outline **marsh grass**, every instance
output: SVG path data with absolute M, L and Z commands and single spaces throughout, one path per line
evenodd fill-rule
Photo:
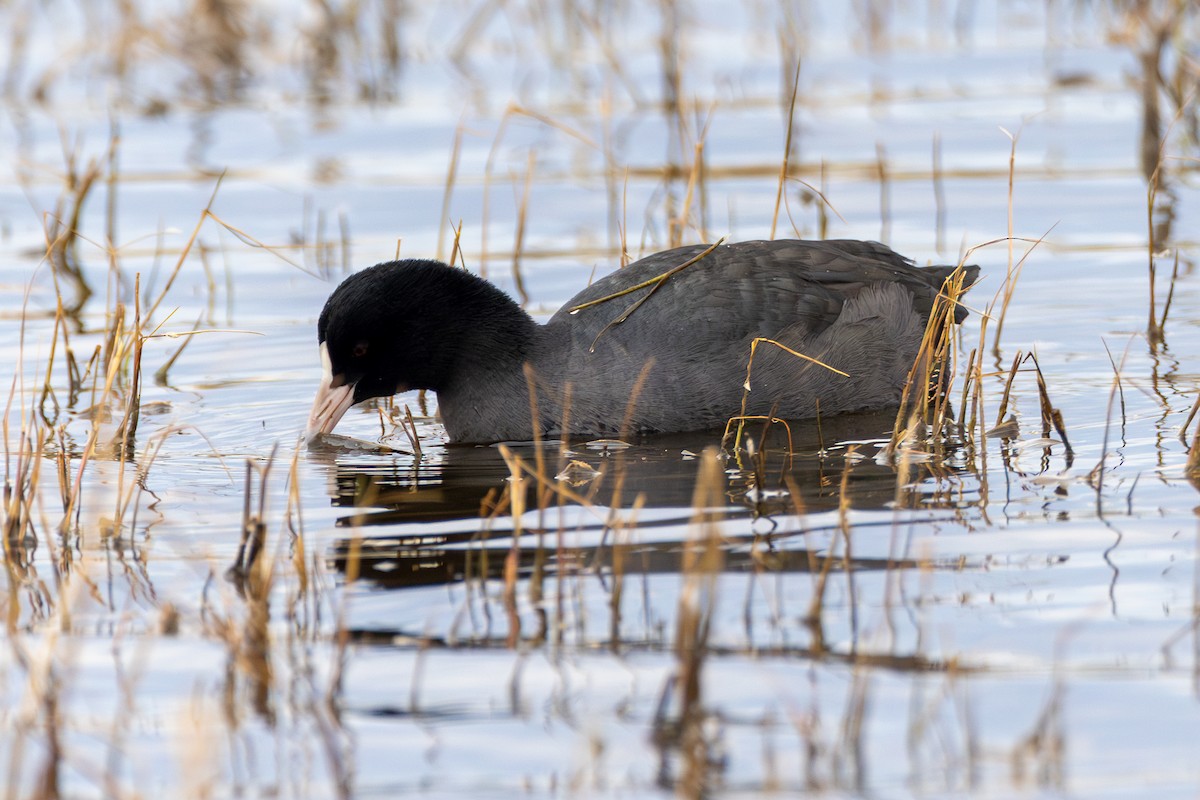
M 108 177 L 92 168 L 86 181 L 69 182 L 58 205 L 73 209 L 48 228 L 43 262 L 53 275 L 54 311 L 37 344 L 44 351 L 45 365 L 27 363 L 25 326 L 38 316 L 28 308 L 31 287 L 25 294 L 17 361 L 5 406 L 5 486 L 2 511 L 5 568 L 9 580 L 4 613 L 8 635 L 7 662 L 28 686 L 19 725 L 5 741 L 6 789 L 10 795 L 49 798 L 64 795 L 64 776 L 82 772 L 109 796 L 128 795 L 124 763 L 138 759 L 126 752 L 138 703 L 140 672 L 120 668 L 123 632 L 114 639 L 120 709 L 107 731 L 110 760 L 92 764 L 78 754 L 79 719 L 67 708 L 84 643 L 77 608 L 110 608 L 96 552 L 108 552 L 130 582 L 132 608 L 115 625 L 122 631 L 145 613 L 150 638 L 131 637 L 140 653 L 158 636 L 173 637 L 198 621 L 155 593 L 149 531 L 155 523 L 138 521 L 149 490 L 147 481 L 168 439 L 188 426 L 166 424 L 148 435 L 140 428 L 148 342 L 177 335 L 168 328 L 173 311 L 159 319 L 205 220 L 215 220 L 249 246 L 262 244 L 211 214 L 212 200 L 158 294 L 142 284 L 140 272 L 126 278 L 111 221 L 106 245 L 96 245 L 76 228 L 89 187 L 117 181 L 113 156 Z M 247 465 L 242 541 L 231 577 L 242 599 L 240 607 L 225 612 L 205 603 L 203 630 L 230 652 L 231 682 L 246 678 L 248 709 L 270 723 L 276 718 L 279 701 L 275 675 L 288 657 L 287 671 L 303 667 L 276 647 L 270 595 L 279 589 L 277 575 L 289 574 L 288 612 L 311 626 L 322 599 L 316 595 L 298 520 L 297 459 L 292 458 L 288 557 L 269 552 L 267 490 L 272 457 L 265 466 Z M 225 715 L 197 711 L 193 723 L 206 726 L 182 751 L 183 773 L 197 777 L 199 787 L 213 782 L 218 753 L 200 745 L 201 741 L 230 741 L 243 710 L 232 687 Z M 85 323 L 80 296 L 95 296 L 85 277 L 79 244 L 85 241 L 103 253 L 109 264 L 108 305 L 92 316 L 103 323 L 94 328 Z M 194 335 L 217 333 L 196 323 L 156 374 L 162 383 Z
M 604 646 L 620 659 L 639 650 L 669 658 L 671 674 L 651 719 L 623 706 L 614 713 L 637 734 L 648 732 L 665 765 L 660 782 L 682 796 L 709 796 L 722 787 L 724 729 L 741 724 L 705 682 L 716 659 L 745 659 L 749 674 L 774 657 L 802 665 L 810 686 L 783 686 L 776 695 L 797 742 L 806 790 L 872 792 L 872 711 L 885 701 L 875 676 L 912 674 L 914 686 L 934 672 L 940 682 L 927 706 L 914 705 L 906 744 L 949 754 L 961 738 L 960 780 L 974 790 L 981 760 L 1008 759 L 1012 786 L 1069 789 L 1070 674 L 1058 672 L 1037 718 L 1007 746 L 979 725 L 970 703 L 972 667 L 956 657 L 927 657 L 925 628 L 913 646 L 872 640 L 872 623 L 886 629 L 895 610 L 923 619 L 933 607 L 958 602 L 931 585 L 938 570 L 961 569 L 921 555 L 889 554 L 886 578 L 896 588 L 908 574 L 922 582 L 916 594 L 889 593 L 883 610 L 864 597 L 868 527 L 858 527 L 855 489 L 862 452 L 821 440 L 822 477 L 836 501 L 831 528 L 817 527 L 789 465 L 798 455 L 789 424 L 770 415 L 731 418 L 733 449 L 701 455 L 686 540 L 679 544 L 678 593 L 652 596 L 639 518 L 647 501 L 627 479 L 625 450 L 615 447 L 600 460 L 577 455 L 565 437 L 556 456 L 540 441 L 529 459 L 501 450 L 509 479 L 482 502 L 467 575 L 448 590 L 466 595 L 447 634 L 429 629 L 393 649 L 415 648 L 405 709 L 429 737 L 431 760 L 456 729 L 436 726 L 438 709 L 424 696 L 432 654 L 443 648 L 507 647 L 521 660 L 540 648 L 563 664 Z M 109 544 L 138 535 L 140 500 L 169 432 L 140 433 L 139 408 L 151 340 L 180 335 L 181 343 L 154 375 L 163 384 L 196 335 L 216 333 L 198 321 L 176 334 L 167 312 L 185 263 L 201 260 L 215 296 L 211 253 L 198 238 L 203 225 L 215 222 L 242 246 L 282 252 L 214 213 L 211 199 L 164 284 L 123 276 L 116 239 L 117 135 L 107 156 L 83 163 L 75 149 L 54 214 L 46 216 L 46 259 L 60 284 L 48 359 L 31 402 L 19 366 L 7 405 L 4 509 L 5 561 L 9 581 L 4 610 L 15 678 L 27 684 L 6 757 L 8 795 L 65 795 L 63 775 L 87 770 L 108 797 L 141 793 L 123 783 L 132 733 L 140 725 L 137 669 L 120 677 L 121 711 L 108 730 L 113 761 L 100 767 L 71 754 L 78 723 L 65 707 L 79 674 L 74 608 L 102 595 L 81 540 L 100 529 Z M 240 547 L 228 582 L 210 579 L 199 612 L 152 598 L 161 637 L 196 631 L 225 650 L 225 674 L 193 690 L 178 756 L 182 785 L 199 795 L 216 794 L 254 767 L 253 725 L 264 724 L 281 763 L 324 760 L 333 796 L 355 796 L 357 708 L 344 706 L 357 648 L 371 644 L 354 630 L 353 598 L 372 590 L 361 577 L 369 538 L 356 528 L 348 538 L 342 586 L 325 576 L 326 554 L 305 544 L 300 451 L 291 456 L 283 521 L 274 516 L 267 493 L 278 494 L 282 455 L 245 464 Z M 1008 445 L 1023 432 L 1018 405 L 1036 399 L 1042 444 L 1074 457 L 1053 381 L 1026 347 L 1001 361 L 1003 323 L 1029 250 L 1018 258 L 1012 212 L 1017 136 L 1012 136 L 1008 169 L 943 170 L 940 138 L 933 141 L 938 250 L 942 249 L 947 179 L 1008 177 L 1008 267 L 1001 291 L 978 318 L 977 346 L 963 359 L 952 316 L 965 286 L 947 285 L 915 360 L 887 454 L 895 474 L 895 536 L 929 484 L 977 478 L 986 507 L 988 438 L 999 438 L 1005 473 L 1021 474 Z M 833 207 L 828 180 L 877 180 L 885 239 L 899 186 L 930 174 L 891 163 L 883 146 L 863 162 L 802 162 L 793 152 L 800 62 L 791 83 L 782 163 L 721 166 L 707 141 L 716 108 L 689 97 L 687 52 L 669 32 L 682 21 L 676 3 L 662 3 L 660 49 L 671 142 L 662 164 L 623 165 L 607 132 L 597 143 L 569 112 L 512 107 L 511 117 L 528 119 L 601 153 L 613 249 L 623 262 L 632 248 L 624 191 L 631 179 L 662 182 L 640 241 L 706 239 L 708 195 L 717 180 L 777 179 L 772 232 L 788 203 L 790 186 L 802 185 L 824 237 Z M 401 60 L 393 26 L 373 31 L 342 8 L 323 3 L 317 29 L 297 43 L 319 103 L 330 102 L 343 79 L 356 83 L 362 96 L 382 97 Z M 244 92 L 257 46 L 252 7 L 214 2 L 195 4 L 194 62 L 211 97 Z M 83 277 L 81 212 L 101 183 L 109 186 L 104 252 L 116 282 L 135 287 L 129 304 L 108 298 L 102 332 L 81 330 L 76 279 Z M 516 218 L 511 255 L 514 280 L 522 287 L 522 263 L 557 253 L 537 243 L 539 182 L 555 177 L 530 149 L 511 177 Z M 326 275 L 350 262 L 349 218 L 340 215 L 337 242 L 327 235 L 328 218 L 306 209 L 297 241 L 308 271 Z M 755 500 L 755 513 L 781 528 L 761 535 L 722 521 L 732 502 L 725 470 L 755 489 L 786 488 L 791 519 Z M 600 42 L 614 85 L 642 107 L 652 102 L 621 65 L 618 32 L 605 13 L 571 8 L 583 31 Z M 1161 344 L 1179 270 L 1179 250 L 1164 303 L 1155 297 L 1155 262 L 1168 240 L 1154 219 L 1162 189 L 1151 179 L 1149 339 Z M 787 640 L 796 611 L 764 588 L 790 555 L 806 559 L 812 585 L 798 596 L 805 643 Z M 716 641 L 719 611 L 742 601 L 747 632 L 767 605 L 778 646 Z M 449 262 L 467 266 L 462 222 L 452 221 L 464 137 L 476 135 L 460 123 L 453 145 L 439 225 L 454 228 Z M 600 546 L 570 548 L 571 526 L 555 515 L 570 504 L 603 521 Z M 840 711 L 821 710 L 817 683 L 829 665 L 844 666 L 847 685 Z M 461 31 L 462 60 L 489 16 L 516 13 L 502 2 L 476 5 Z M 755 578 L 742 600 L 724 592 L 741 548 L 750 548 Z M 1189 477 L 1200 475 L 1200 431 L 1192 428 L 1199 400 L 1180 430 Z M 97 501 L 88 494 L 99 461 L 115 463 L 116 490 Z M 421 427 L 407 406 L 390 412 L 421 460 Z M 544 707 L 546 725 L 579 724 L 568 701 Z M 674 627 L 655 640 L 655 604 L 675 601 Z M 489 252 L 486 190 L 478 269 L 509 254 Z M 888 10 L 871 5 L 870 36 L 887 40 Z M 494 180 L 505 141 L 502 121 L 482 180 Z M 128 41 L 163 43 L 138 20 L 128 16 Z M 913 785 L 938 772 L 910 752 Z M 377 70 L 360 70 L 374 42 L 386 53 Z M 960 448 L 973 456 L 961 473 L 944 467 Z M 774 709 L 759 720 L 765 742 L 777 734 Z M 385 23 L 400 15 L 398 3 L 371 5 Z M 1155 139 L 1155 171 L 1167 173 L 1163 135 Z M 644 619 L 634 634 L 639 576 Z M 200 62 L 221 51 L 229 55 L 223 67 Z M 1182 87 L 1187 70 L 1178 65 L 1169 89 Z M 1121 392 L 1121 368 L 1114 363 L 1114 393 Z M 1195 612 L 1177 638 L 1195 633 Z M 300 737 L 317 744 L 289 750 Z M 587 614 L 608 616 L 590 628 Z M 937 715 L 953 711 L 957 728 Z M 102 523 L 89 513 L 104 503 Z M 984 369 L 988 349 L 998 366 Z

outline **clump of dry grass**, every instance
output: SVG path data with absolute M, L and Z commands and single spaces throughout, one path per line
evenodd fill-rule
M 956 373 L 955 364 L 955 314 L 963 296 L 969 287 L 965 284 L 967 273 L 961 264 L 946 280 L 932 308 L 916 357 L 907 377 L 886 453 L 893 458 L 906 443 L 929 442 L 936 447 L 946 440 L 955 417 L 950 402 L 950 394 Z

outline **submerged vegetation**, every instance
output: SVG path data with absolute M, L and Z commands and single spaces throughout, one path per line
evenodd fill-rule
M 1194 236 L 1200 14 L 1183 0 L 1066 5 L 1039 19 L 1038 76 L 1015 75 L 1012 95 L 977 77 L 921 87 L 930 63 L 901 56 L 914 38 L 952 65 L 982 51 L 1028 46 L 982 38 L 971 11 L 927 9 L 919 25 L 881 2 L 843 13 L 823 4 L 624 4 L 459 2 L 419 10 L 394 0 L 284 4 L 223 0 L 172 3 L 15 2 L 0 7 L 8 39 L 3 84 L 15 145 L 0 207 L 11 381 L 6 398 L 1 758 L 4 792 L 14 796 L 345 796 L 404 790 L 707 796 L 737 791 L 1086 794 L 1114 773 L 1128 786 L 1194 794 L 1200 772 L 1176 760 L 1199 720 L 1194 485 L 1200 486 Z M 431 254 L 497 278 L 536 310 L 587 281 L 591 263 L 615 266 L 652 249 L 731 236 L 906 238 L 925 257 L 983 264 L 984 280 L 967 296 L 961 271 L 944 287 L 896 413 L 819 419 L 733 418 L 727 435 L 446 449 L 424 396 L 379 405 L 380 445 L 305 452 L 296 440 L 315 371 L 311 325 L 330 278 L 364 259 Z M 1116 729 L 1102 705 L 1154 716 L 1161 734 Z M 1071 162 L 1054 148 L 1090 146 L 1093 125 L 1124 147 Z M 964 148 L 954 112 L 987 128 L 988 157 Z M 258 137 L 265 130 L 302 156 L 274 162 Z M 860 126 L 883 132 L 866 151 L 840 146 Z M 1009 25 L 1031 25 L 1002 1 L 987 10 Z M 1117 52 L 1136 68 L 1113 77 L 1101 64 Z

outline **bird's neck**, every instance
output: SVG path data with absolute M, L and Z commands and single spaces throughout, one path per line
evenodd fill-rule
M 491 304 L 484 308 L 463 307 L 446 332 L 455 343 L 452 368 L 443 371 L 444 380 L 432 387 L 437 393 L 439 410 L 451 440 L 457 442 L 479 442 L 503 440 L 529 440 L 532 436 L 530 404 L 525 364 L 536 362 L 542 327 L 506 295 L 503 304 Z

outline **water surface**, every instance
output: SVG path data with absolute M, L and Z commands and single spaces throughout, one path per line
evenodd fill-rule
M 6 5 L 10 53 L 0 178 L 0 351 L 17 379 L 6 421 L 8 485 L 39 464 L 26 527 L 9 541 L 0 751 L 13 794 L 278 796 L 761 795 L 1195 797 L 1198 671 L 1196 490 L 1185 469 L 1200 358 L 1194 102 L 1178 113 L 1165 89 L 1146 95 L 1140 58 L 1151 24 L 1109 4 L 1044 8 L 1004 2 L 900 12 L 877 4 L 670 3 L 590 9 L 574 4 L 362 4 L 352 24 L 261 2 L 238 11 L 243 40 L 204 13 L 167 4 Z M 787 181 L 776 236 L 879 238 L 921 263 L 969 259 L 984 268 L 958 350 L 985 349 L 982 430 L 993 426 L 1013 355 L 1034 351 L 1072 446 L 1043 440 L 1035 375 L 1027 365 L 1012 384 L 1018 434 L 896 463 L 881 455 L 893 418 L 867 414 L 793 426 L 791 456 L 777 427 L 762 466 L 728 446 L 698 495 L 697 476 L 721 432 L 641 439 L 620 450 L 543 445 L 546 478 L 573 462 L 570 498 L 524 490 L 525 513 L 512 515 L 511 465 L 498 448 L 447 448 L 432 398 L 397 397 L 414 412 L 423 455 L 374 408 L 352 410 L 338 432 L 387 447 L 297 448 L 317 379 L 315 316 L 344 271 L 402 255 L 449 258 L 460 221 L 462 259 L 544 316 L 622 259 L 675 243 L 770 237 L 797 54 L 801 55 Z M 143 313 L 167 290 L 146 328 L 139 424 L 123 460 L 117 431 L 131 379 L 126 358 L 109 398 L 92 370 L 72 400 L 66 349 L 85 365 L 122 308 L 130 321 L 138 285 Z M 94 295 L 72 311 L 78 288 L 52 278 L 43 225 L 92 158 L 100 172 L 79 217 L 78 263 Z M 250 463 L 250 508 L 265 524 L 269 584 L 235 577 Z M 1195 13 L 1186 7 L 1159 67 L 1194 90 Z M 1163 160 L 1151 215 L 1144 157 L 1146 96 L 1157 97 Z M 1159 314 L 1177 257 L 1178 273 L 1162 341 L 1147 339 L 1151 218 Z M 1024 257 L 998 346 L 979 321 Z M 691 651 L 679 644 L 704 619 L 698 694 L 683 702 Z M 216 66 L 202 57 L 215 41 L 242 43 Z M 19 456 L 22 430 L 46 442 L 39 457 Z M 153 379 L 193 328 L 200 328 L 161 381 Z M 532 465 L 539 452 L 526 443 L 511 452 Z M 41 402 L 53 342 L 52 398 Z M 54 332 L 59 293 L 70 311 Z

